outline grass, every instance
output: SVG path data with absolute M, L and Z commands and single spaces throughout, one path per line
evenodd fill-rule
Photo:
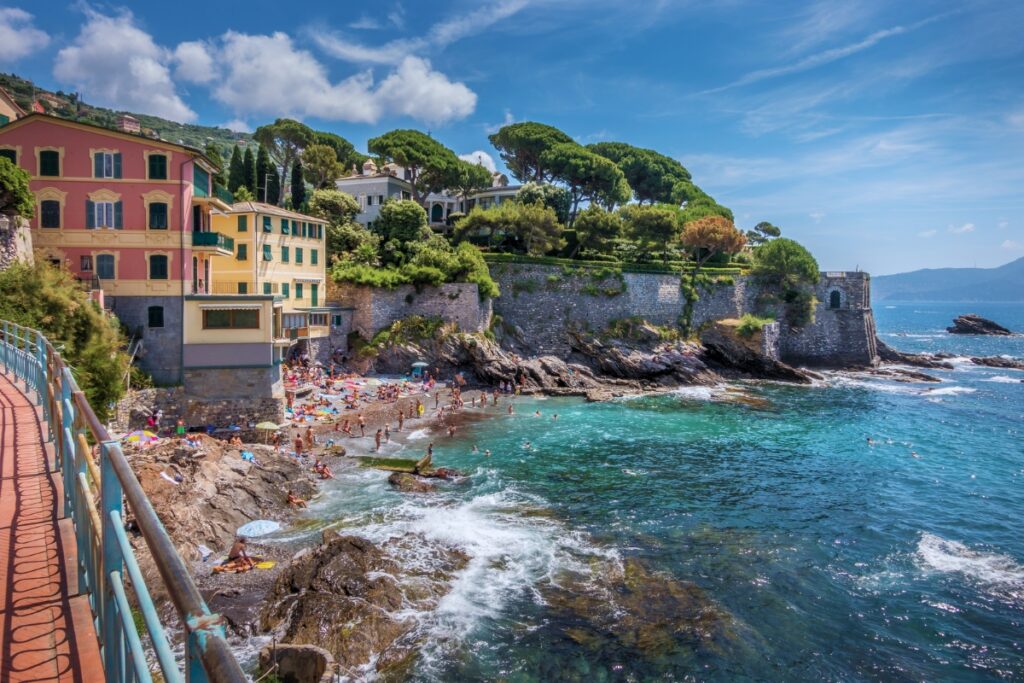
M 738 335 L 744 338 L 750 338 L 761 332 L 763 326 L 775 322 L 774 318 L 763 317 L 759 317 L 752 314 L 745 314 L 740 319 L 736 329 Z

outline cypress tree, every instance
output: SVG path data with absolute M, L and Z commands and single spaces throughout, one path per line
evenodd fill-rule
M 306 199 L 306 191 L 301 161 L 296 159 L 291 170 L 291 199 L 294 210 L 301 211 Z
M 239 147 L 236 144 L 233 149 L 229 164 L 228 183 L 228 190 L 234 194 L 239 187 L 245 185 L 245 174 L 243 158 Z
M 243 168 L 243 180 L 242 185 L 246 187 L 253 196 L 257 197 L 256 172 L 256 164 L 254 155 L 251 147 L 247 147 L 244 157 Z
M 280 185 L 276 169 L 271 162 L 266 148 L 261 145 L 256 157 L 256 185 L 257 189 L 256 196 L 258 201 L 276 205 L 280 189 Z

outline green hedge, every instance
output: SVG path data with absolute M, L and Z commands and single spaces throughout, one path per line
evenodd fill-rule
M 544 256 L 537 257 L 515 254 L 484 252 L 483 257 L 488 264 L 508 263 L 528 265 L 543 265 L 604 268 L 611 267 L 617 268 L 624 272 L 663 274 L 678 274 L 684 269 L 690 269 L 695 265 L 690 262 L 670 262 L 666 264 L 656 264 L 622 263 L 607 261 L 578 260 Z M 740 275 L 745 273 L 750 266 L 744 264 L 727 267 L 706 267 L 701 269 L 701 273 L 709 275 Z

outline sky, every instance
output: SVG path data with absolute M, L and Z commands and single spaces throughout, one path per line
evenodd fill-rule
M 996 266 L 1024 255 L 1024 2 L 1018 0 L 756 2 L 752 0 L 461 0 L 428 2 L 407 0 L 213 3 L 188 0 L 118 4 L 55 0 L 0 0 L 0 70 L 30 78 L 44 88 L 79 92 L 88 103 L 246 131 L 285 115 L 345 136 L 364 152 L 366 139 L 395 128 L 424 129 L 457 152 L 504 169 L 487 136 L 505 123 L 532 120 L 557 126 L 582 143 L 614 139 L 657 150 L 682 161 L 702 188 L 732 210 L 741 229 L 767 219 L 813 251 L 824 270 L 865 270 L 881 275 L 927 267 Z

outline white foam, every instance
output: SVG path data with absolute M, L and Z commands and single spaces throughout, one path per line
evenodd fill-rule
M 978 390 L 970 387 L 954 386 L 946 387 L 926 390 L 924 394 L 928 396 L 937 396 L 954 395 L 975 393 Z
M 974 550 L 962 543 L 945 539 L 925 531 L 918 543 L 916 553 L 918 561 L 926 569 L 942 573 L 959 575 L 989 592 L 1016 601 L 1024 601 L 1024 566 L 1008 555 Z
M 422 428 L 411 431 L 406 438 L 407 441 L 413 441 L 426 439 L 429 435 L 429 428 Z
M 1004 383 L 1009 383 L 1016 384 L 1021 383 L 1022 379 L 1020 378 L 1013 378 L 1008 376 L 1002 375 L 997 375 L 982 380 L 987 382 Z

